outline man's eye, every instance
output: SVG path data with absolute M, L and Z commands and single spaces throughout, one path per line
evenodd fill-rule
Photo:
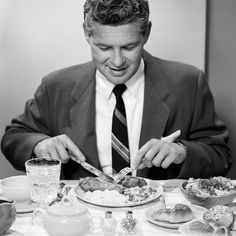
M 131 50 L 135 48 L 135 46 L 134 45 L 130 45 L 123 48 L 126 50 Z
M 104 51 L 109 50 L 109 47 L 101 46 L 99 46 L 99 49 Z

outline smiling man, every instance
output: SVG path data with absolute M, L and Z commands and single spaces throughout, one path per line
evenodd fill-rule
M 24 113 L 13 120 L 7 128 L 2 141 L 2 151 L 15 168 L 24 170 L 24 162 L 32 157 L 44 157 L 63 160 L 62 171 L 63 177 L 67 179 L 75 179 L 89 175 L 82 167 L 69 159 L 68 151 L 79 156 L 81 151 L 85 156 L 80 159 L 85 160 L 108 174 L 114 174 L 126 166 L 130 166 L 134 169 L 133 175 L 144 176 L 148 178 L 157 179 L 200 177 L 208 177 L 218 175 L 225 175 L 232 164 L 231 153 L 227 145 L 228 132 L 224 124 L 220 121 L 215 112 L 214 101 L 203 72 L 193 66 L 177 62 L 163 60 L 153 56 L 143 49 L 148 40 L 151 29 L 151 23 L 149 19 L 149 6 L 147 0 L 86 0 L 84 7 L 84 31 L 85 37 L 91 48 L 92 61 L 87 63 L 59 70 L 44 77 L 41 84 L 36 92 L 35 97 L 27 102 Z M 161 139 L 177 130 L 181 130 L 181 134 L 173 140 Z
M 142 34 L 140 31 L 140 25 L 137 23 L 133 23 L 122 25 L 116 26 L 104 25 L 95 22 L 89 30 L 85 23 L 84 28 L 85 34 L 87 40 L 91 47 L 92 55 L 93 60 L 97 69 L 103 74 L 110 83 L 114 84 L 119 84 L 126 83 L 136 72 L 139 68 L 142 56 L 144 44 L 147 42 L 151 26 L 151 23 L 148 24 L 146 29 Z

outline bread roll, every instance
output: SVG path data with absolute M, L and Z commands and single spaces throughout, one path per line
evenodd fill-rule
M 192 221 L 189 225 L 189 229 L 191 233 L 197 233 L 205 235 L 204 234 L 214 233 L 214 228 L 210 225 L 200 221 L 196 220 L 194 221 Z
M 233 214 L 229 207 L 221 205 L 217 205 L 207 210 L 203 215 L 203 219 L 206 223 L 210 224 L 214 227 L 219 227 L 223 226 L 227 228 L 232 224 L 233 220 Z
M 187 229 L 185 227 L 185 234 L 186 232 L 188 236 L 189 235 L 196 236 L 194 235 L 202 236 L 211 236 L 220 235 L 229 236 L 231 235 L 228 229 L 223 226 L 216 228 L 212 227 L 210 224 L 197 220 L 193 220 L 195 221 L 190 222 Z
M 151 218 L 154 220 L 161 221 L 165 221 L 171 223 L 178 223 L 185 222 L 189 221 L 193 219 L 193 215 L 192 211 L 190 207 L 184 204 L 176 204 L 174 208 L 171 208 L 159 209 L 153 212 L 152 211 Z

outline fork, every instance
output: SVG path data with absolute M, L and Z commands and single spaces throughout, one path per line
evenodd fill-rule
M 135 170 L 144 168 L 145 167 L 144 163 L 142 163 L 137 167 L 139 168 L 135 168 L 127 167 L 123 168 L 114 178 L 114 183 L 116 184 L 124 177 L 131 172 Z M 182 131 L 178 130 L 173 133 L 165 137 L 162 137 L 161 140 L 164 141 L 168 142 L 172 142 L 178 138 L 180 136 L 181 132 Z
M 49 206 L 50 206 L 56 203 L 61 201 L 64 196 L 68 195 L 68 194 L 71 189 L 71 187 L 69 186 L 65 186 L 65 183 L 63 182 L 62 181 L 59 185 L 59 189 L 58 191 L 57 198 L 50 203 Z
M 124 177 L 129 173 L 133 171 L 134 170 L 130 167 L 126 167 L 122 169 L 114 178 L 114 183 L 116 184 Z

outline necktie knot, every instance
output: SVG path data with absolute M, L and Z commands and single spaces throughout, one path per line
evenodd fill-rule
M 116 85 L 113 89 L 113 93 L 115 94 L 116 98 L 120 98 L 121 97 L 123 93 L 126 89 L 127 88 L 125 84 L 120 84 Z

